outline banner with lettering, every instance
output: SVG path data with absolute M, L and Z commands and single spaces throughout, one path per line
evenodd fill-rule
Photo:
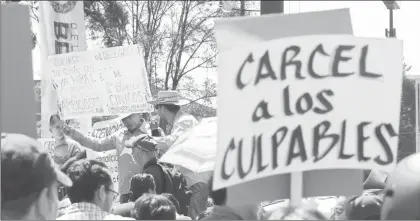
M 214 189 L 226 187 L 273 175 L 311 170 L 338 169 L 376 169 L 386 171 L 392 170 L 396 166 L 402 81 L 402 41 L 394 39 L 380 39 L 360 38 L 347 35 L 312 35 L 273 40 L 221 52 L 219 62 L 218 121 L 218 150 L 214 180 Z
M 96 138 L 103 138 L 107 137 L 116 132 L 125 128 L 120 119 L 121 118 L 118 118 L 110 120 L 104 121 L 103 121 L 95 123 L 92 127 L 92 131 L 88 132 L 89 136 Z
M 138 112 L 151 112 L 154 108 L 146 102 L 152 99 L 145 67 L 142 49 L 137 45 L 126 46 L 94 50 L 50 56 L 47 63 L 47 72 L 51 73 L 51 78 L 57 91 L 61 108 L 61 112 L 64 118 L 75 118 L 81 116 L 116 115 L 116 114 Z
M 85 21 L 84 16 L 83 1 L 39 1 L 40 13 L 40 33 L 39 44 L 41 51 L 41 114 L 41 137 L 51 137 L 51 134 L 49 130 L 49 117 L 53 114 L 60 112 L 57 100 L 57 95 L 55 89 L 51 83 L 48 71 L 46 71 L 45 63 L 49 55 L 60 54 L 79 51 L 85 51 L 87 46 L 85 28 Z M 86 125 L 80 128 L 89 128 L 91 125 L 91 118 L 86 116 L 74 120 Z M 83 130 L 82 133 L 86 133 L 90 130 Z

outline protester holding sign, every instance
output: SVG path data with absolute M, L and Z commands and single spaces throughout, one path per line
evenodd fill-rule
M 133 175 L 140 173 L 142 169 L 133 159 L 132 155 L 124 145 L 125 141 L 130 139 L 132 137 L 147 133 L 141 130 L 142 126 L 145 122 L 142 118 L 140 114 L 136 113 L 134 114 L 129 114 L 121 116 L 122 122 L 126 128 L 125 130 L 121 130 L 107 137 L 99 139 L 90 137 L 83 134 L 70 127 L 66 126 L 64 129 L 65 134 L 85 147 L 100 152 L 117 149 L 118 159 L 119 188 L 119 190 L 121 203 L 127 202 L 129 198 L 129 181 Z

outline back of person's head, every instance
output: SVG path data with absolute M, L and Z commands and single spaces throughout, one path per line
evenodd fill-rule
M 83 202 L 92 203 L 100 207 L 103 211 L 109 212 L 112 206 L 112 203 L 115 198 L 117 194 L 113 188 L 113 184 L 109 169 L 107 167 L 104 163 L 94 160 L 81 159 L 81 160 L 76 161 L 67 169 L 67 173 L 73 182 L 73 186 L 67 188 L 67 193 L 69 198 L 72 203 L 81 203 Z
M 133 176 L 130 181 L 130 190 L 131 194 L 130 199 L 133 203 L 134 202 L 145 193 L 155 193 L 156 187 L 155 181 L 153 176 L 149 174 L 144 173 L 140 173 Z
M 168 193 L 164 193 L 160 194 L 168 198 L 174 205 L 176 209 L 176 211 L 179 215 L 180 213 L 180 205 L 178 201 L 172 194 Z
M 384 191 L 385 196 L 381 211 L 381 220 L 420 220 L 420 152 L 407 157 L 398 163 L 397 167 L 389 177 Z
M 59 115 L 57 114 L 53 114 L 52 116 L 51 114 L 49 121 L 49 125 L 50 127 L 54 126 L 57 122 L 61 121 L 61 119 Z
M 70 187 L 73 183 L 67 176 L 54 166 L 52 161 L 49 156 L 47 151 L 39 142 L 25 135 L 19 134 L 11 134 L 1 133 L 1 219 L 6 220 L 10 219 L 19 220 L 55 219 L 58 205 L 58 189 L 59 183 Z
M 270 215 L 269 220 L 327 220 L 327 219 L 322 213 L 315 209 L 309 209 L 294 207 L 288 207 L 284 209 L 280 209 L 274 212 Z
M 221 206 L 222 206 L 226 204 L 227 194 L 227 190 L 228 189 L 224 188 L 217 190 L 213 191 L 213 177 L 212 175 L 208 184 L 209 188 L 210 196 L 213 201 L 214 205 Z
M 139 198 L 135 203 L 134 209 L 132 211 L 132 217 L 138 220 L 176 220 L 176 209 L 173 203 L 166 197 L 161 195 L 151 194 L 145 194 Z
M 361 195 L 363 196 L 358 196 L 352 197 L 347 201 L 345 206 L 344 208 L 344 212 L 347 219 L 348 220 L 379 220 L 380 218 L 380 213 L 382 202 L 383 202 L 381 198 L 377 196 L 373 195 Z

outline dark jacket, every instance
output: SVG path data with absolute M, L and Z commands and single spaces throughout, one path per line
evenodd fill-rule
M 165 172 L 167 168 L 161 165 L 157 162 L 157 158 L 153 158 L 146 163 L 143 168 L 143 172 L 147 174 L 149 174 L 153 176 L 156 186 L 156 194 L 167 193 L 173 194 L 174 192 L 174 186 L 171 178 L 169 174 L 169 171 Z

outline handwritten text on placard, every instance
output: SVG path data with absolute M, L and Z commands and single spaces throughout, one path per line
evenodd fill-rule
M 145 70 L 143 54 L 141 48 L 136 45 L 127 46 L 103 49 L 59 55 L 50 56 L 48 62 L 48 69 L 51 73 L 54 86 L 57 90 L 62 113 L 65 118 L 69 118 L 87 115 L 111 115 L 123 113 L 152 111 L 152 107 L 146 102 L 151 99 L 151 95 L 147 75 Z
M 395 166 L 398 138 L 402 73 L 402 43 L 397 40 L 381 40 L 335 35 L 333 36 L 306 36 L 276 40 L 261 43 L 247 49 L 236 49 L 221 53 L 219 69 L 218 128 L 218 161 L 215 172 L 215 188 L 220 188 L 276 174 L 319 169 L 347 168 L 358 169 L 376 169 L 389 170 Z

